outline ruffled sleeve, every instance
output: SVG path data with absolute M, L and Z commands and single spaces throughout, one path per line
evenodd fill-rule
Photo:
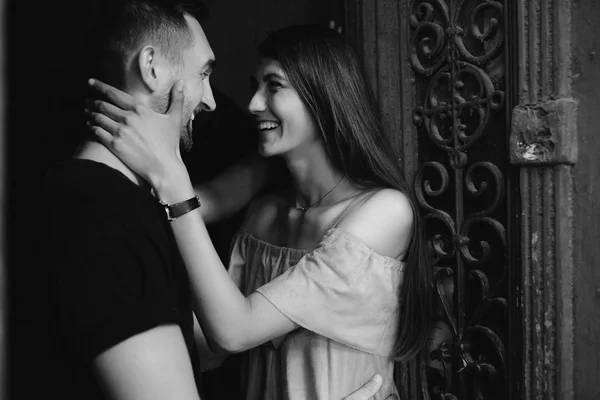
M 306 329 L 362 351 L 383 356 L 390 356 L 397 332 L 399 286 L 401 282 L 403 265 L 400 261 L 377 254 L 356 237 L 338 228 L 329 230 L 315 250 L 304 255 L 297 264 L 275 279 L 256 290 L 281 312 L 296 323 Z
M 230 258 L 228 268 L 228 273 L 231 280 L 235 283 L 242 293 L 246 294 L 245 282 L 246 264 L 246 252 L 247 250 L 244 236 L 239 232 L 237 232 L 232 240 L 230 248 Z

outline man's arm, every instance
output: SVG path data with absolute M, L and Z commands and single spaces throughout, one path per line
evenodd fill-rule
M 270 183 L 274 182 L 283 175 L 283 166 L 273 160 L 262 157 L 253 150 L 244 157 L 211 180 L 194 185 L 194 190 L 202 202 L 201 213 L 206 223 L 211 223 L 231 217 L 241 210 Z
M 190 360 L 180 328 L 176 325 L 161 325 L 132 337 L 108 349 L 96 357 L 93 362 L 93 370 L 108 398 L 116 400 L 162 400 L 167 399 L 190 400 L 200 400 L 196 386 Z

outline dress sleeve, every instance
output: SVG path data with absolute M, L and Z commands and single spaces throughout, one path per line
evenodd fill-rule
M 245 238 L 239 230 L 233 237 L 230 248 L 230 258 L 227 270 L 230 278 L 240 290 L 240 291 L 245 294 L 246 255 L 246 249 Z
M 257 290 L 281 312 L 303 328 L 362 351 L 383 356 L 390 356 L 397 332 L 398 310 L 398 292 L 401 281 L 403 264 L 396 260 L 377 254 L 356 237 L 335 227 L 327 233 L 314 251 L 307 254 L 293 267 L 278 277 Z

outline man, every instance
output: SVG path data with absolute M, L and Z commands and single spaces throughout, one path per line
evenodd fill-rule
M 202 333 L 193 316 L 188 278 L 162 207 L 152 194 L 147 183 L 123 164 L 104 147 L 93 141 L 85 141 L 72 159 L 55 166 L 48 172 L 45 189 L 46 239 L 45 255 L 48 264 L 53 345 L 51 391 L 61 398 L 138 400 L 167 399 L 200 399 L 197 385 L 200 359 L 197 350 L 205 349 Z M 216 108 L 209 81 L 215 57 L 200 24 L 190 10 L 179 4 L 149 0 L 123 0 L 104 4 L 104 10 L 97 10 L 99 23 L 94 29 L 101 40 L 92 50 L 97 53 L 101 68 L 96 75 L 122 89 L 156 111 L 168 111 L 172 89 L 183 93 L 183 124 L 180 147 L 185 150 L 191 147 L 192 123 L 196 114 Z M 214 199 L 227 190 L 226 179 L 209 186 L 203 196 L 207 204 L 202 211 L 218 218 L 233 209 L 250 200 L 258 185 L 250 187 L 233 203 L 220 205 Z M 241 163 L 222 176 L 236 182 L 250 174 L 262 175 L 262 170 Z M 366 399 L 378 390 L 380 384 L 375 378 L 346 399 Z

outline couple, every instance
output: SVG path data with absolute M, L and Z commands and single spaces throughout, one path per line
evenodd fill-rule
M 229 267 L 225 269 L 211 242 L 204 223 L 221 203 L 209 192 L 193 187 L 179 151 L 190 147 L 194 115 L 216 108 L 209 81 L 216 59 L 198 20 L 181 5 L 147 0 L 127 0 L 116 6 L 109 28 L 101 32 L 106 43 L 106 74 L 99 77 L 124 91 L 95 80 L 89 81 L 108 101 L 96 100 L 88 111 L 96 141 L 86 141 L 73 159 L 56 166 L 48 174 L 49 255 L 58 354 L 66 385 L 84 398 L 95 398 L 90 389 L 114 399 L 198 399 L 194 375 L 217 365 L 225 354 L 243 352 L 243 385 L 246 399 L 384 399 L 397 393 L 393 380 L 393 361 L 411 359 L 426 342 L 431 314 L 431 275 L 418 212 L 381 126 L 381 119 L 354 54 L 334 30 L 312 26 L 292 27 L 273 32 L 259 47 L 260 61 L 252 77 L 255 91 L 248 108 L 256 118 L 261 156 L 282 156 L 293 178 L 287 191 L 254 200 L 232 244 Z M 252 178 L 252 166 L 236 166 L 233 174 Z M 380 378 L 353 392 L 375 374 Z

